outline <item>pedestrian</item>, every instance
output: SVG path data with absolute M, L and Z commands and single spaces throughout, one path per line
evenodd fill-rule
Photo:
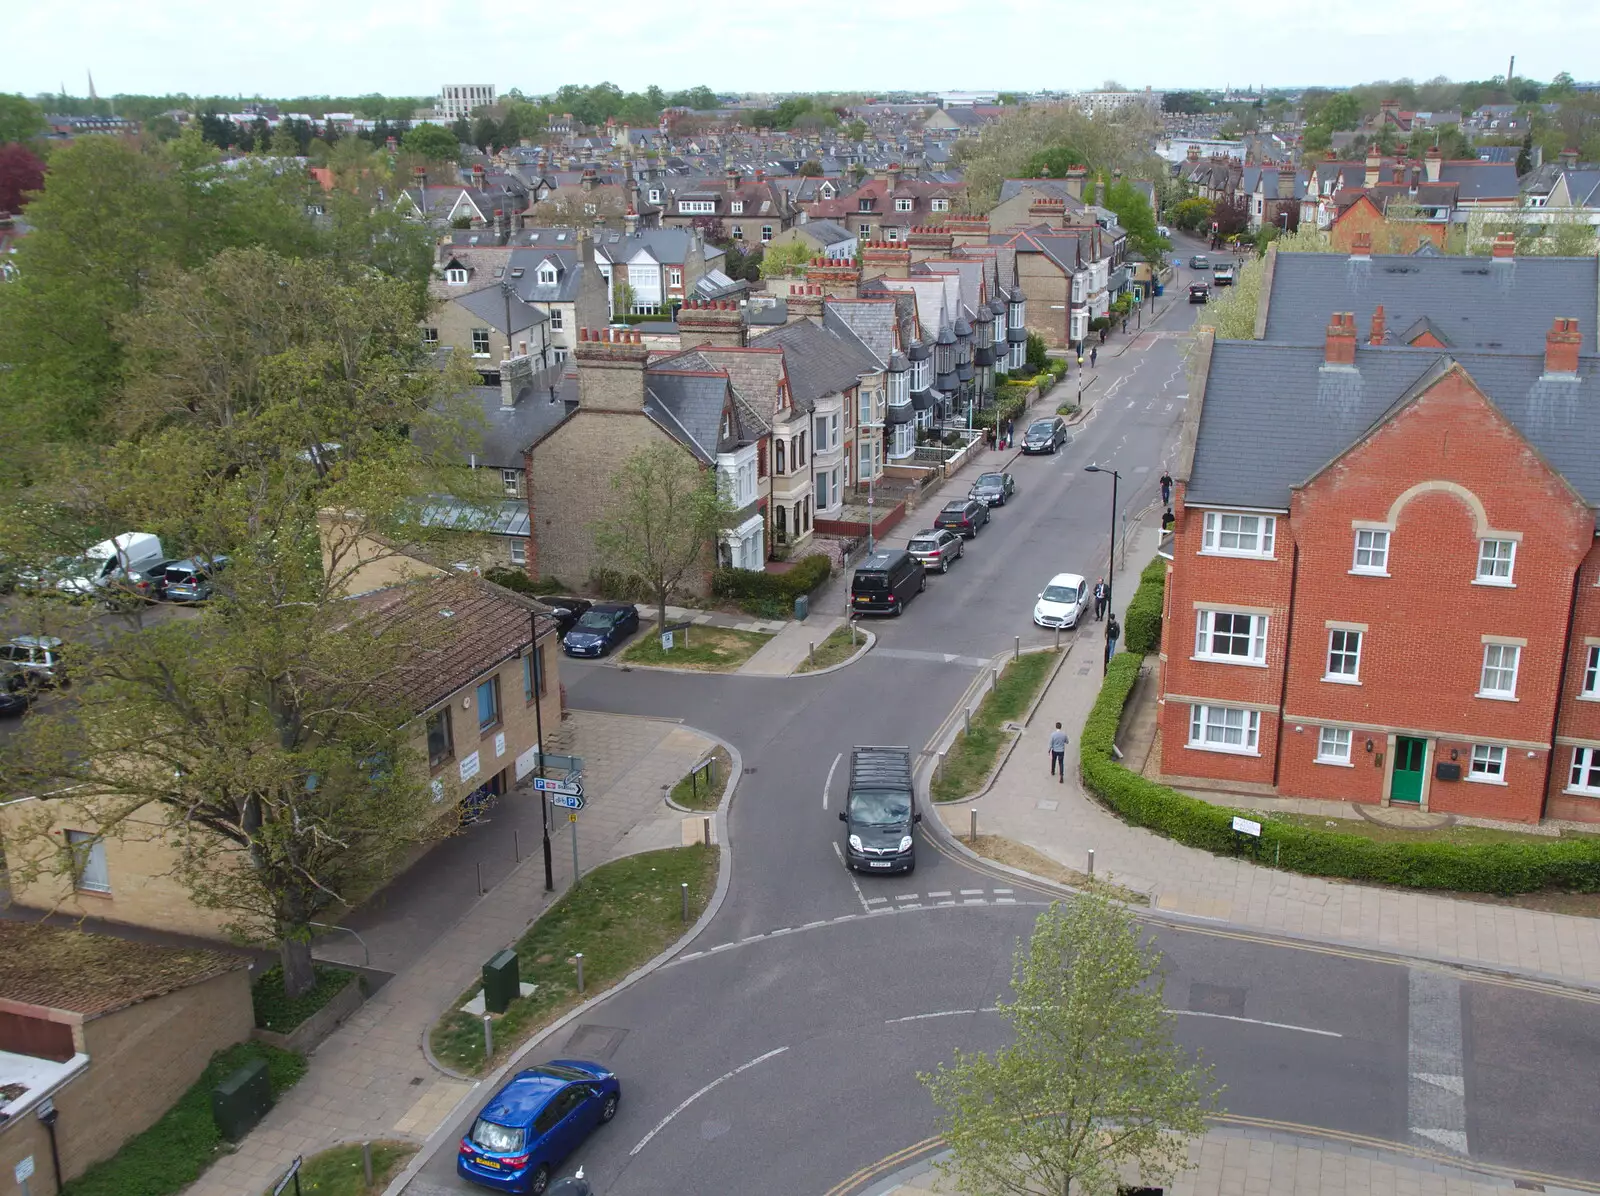
M 1097 346 L 1091 346 L 1090 353 L 1090 364 L 1091 368 L 1095 368 L 1097 357 Z
M 1169 473 L 1164 469 L 1159 480 L 1163 507 L 1170 507 L 1173 482 Z
M 1171 507 L 1167 506 L 1164 511 L 1161 522 L 1161 527 L 1163 532 L 1171 528 L 1175 522 L 1175 517 Z
M 1126 336 L 1128 329 L 1128 317 L 1124 316 L 1122 320 L 1122 333 Z
M 1058 778 L 1058 783 L 1064 784 L 1065 774 L 1065 748 L 1068 742 L 1068 737 L 1062 728 L 1062 724 L 1058 720 L 1050 737 L 1049 746 L 1051 762 L 1051 775 Z
M 1097 622 L 1103 618 L 1106 607 L 1106 588 L 1103 578 L 1098 579 L 1093 591 L 1095 614 Z

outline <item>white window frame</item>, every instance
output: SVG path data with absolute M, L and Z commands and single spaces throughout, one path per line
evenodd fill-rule
M 79 891 L 108 894 L 112 892 L 103 836 L 88 831 L 66 830 L 65 835 L 70 853 L 74 888 Z
M 1353 767 L 1351 752 L 1353 733 L 1349 728 L 1325 726 L 1319 728 L 1317 748 L 1315 763 Z
M 741 200 L 733 200 L 730 205 L 730 213 L 736 215 L 741 215 L 744 213 L 745 203 Z
M 1521 645 L 1494 642 L 1483 644 L 1484 651 L 1479 690 L 1476 696 L 1501 700 L 1515 699 L 1517 678 L 1520 666 Z M 1504 680 L 1504 674 L 1509 673 L 1509 685 L 1490 687 L 1491 673 L 1495 674 L 1493 681 Z M 1509 665 L 1505 662 L 1510 653 Z
M 898 212 L 912 212 L 914 204 L 912 199 L 902 197 L 895 200 L 895 210 Z
M 935 198 L 930 201 L 930 207 L 932 211 L 941 212 L 948 211 L 949 201 L 944 198 Z
M 558 278 L 556 270 L 547 264 L 540 267 L 537 273 L 537 282 L 541 285 L 554 285 L 558 282 Z
M 564 312 L 558 307 L 552 306 L 548 312 L 550 328 L 555 331 L 561 331 L 564 327 Z
M 526 564 L 527 554 L 527 541 L 520 538 L 512 538 L 510 542 L 509 558 L 513 565 L 521 566 Z
M 1241 755 L 1259 756 L 1259 712 L 1239 707 L 1196 704 L 1190 707 L 1190 730 L 1187 745 L 1190 749 Z M 1231 732 L 1237 732 L 1240 738 L 1237 744 L 1227 743 L 1226 736 Z M 1221 731 L 1221 738 L 1211 738 L 1212 730 Z M 1229 725 L 1237 715 L 1237 726 Z
M 453 268 L 445 270 L 445 280 L 448 285 L 465 285 L 468 281 L 468 271 L 463 268 Z
M 1600 699 L 1600 644 L 1588 644 L 1581 688 L 1578 697 L 1586 699 Z
M 1355 532 L 1352 562 L 1349 572 L 1353 574 L 1388 577 L 1387 562 L 1391 534 L 1388 529 L 1374 528 L 1356 528 Z
M 715 214 L 715 201 L 707 200 L 679 200 L 679 214 Z
M 658 204 L 661 202 L 662 192 L 658 189 L 652 189 L 648 192 L 649 202 L 653 204 Z
M 1328 650 L 1323 681 L 1344 684 L 1360 684 L 1360 658 L 1365 633 L 1360 630 L 1351 628 L 1329 628 Z M 1347 664 L 1351 666 L 1347 669 L 1334 666 Z M 1354 645 L 1352 649 L 1350 637 L 1354 637 Z
M 678 267 L 669 267 L 667 272 L 668 274 L 668 283 L 669 287 L 682 287 L 683 277 L 682 269 Z
M 1479 551 L 1476 569 L 1475 584 L 1505 587 L 1511 587 L 1515 584 L 1513 579 L 1517 542 L 1512 539 L 1490 537 L 1479 540 Z M 1501 550 L 1506 550 L 1504 556 L 1500 556 Z
M 858 224 L 858 238 L 864 240 L 869 239 L 871 230 L 869 224 Z
M 491 341 L 489 328 L 473 328 L 471 332 L 472 351 L 471 355 L 475 358 L 489 358 L 491 354 Z M 480 338 L 483 348 L 479 350 Z
M 521 479 L 521 471 L 516 469 L 501 468 L 502 485 L 504 492 L 507 496 L 515 497 L 520 493 Z
M 432 347 L 437 346 L 439 338 L 437 327 L 424 327 L 422 331 L 422 341 L 425 346 Z
M 1508 752 L 1504 745 L 1482 744 L 1474 744 L 1471 749 L 1467 778 L 1470 782 L 1507 785 L 1505 777 Z
M 1211 511 L 1207 510 L 1203 522 L 1201 554 L 1262 559 L 1274 559 L 1276 517 L 1271 515 L 1241 512 Z M 1256 547 L 1239 547 L 1248 535 Z M 1247 534 L 1245 528 L 1247 521 L 1254 521 L 1253 529 Z M 1233 547 L 1224 544 L 1230 536 L 1234 542 Z M 1229 521 L 1235 521 L 1231 529 L 1228 525 Z
M 1269 619 L 1264 615 L 1220 609 L 1199 609 L 1197 613 L 1194 660 L 1236 664 L 1265 665 L 1267 634 Z M 1215 645 L 1219 637 L 1231 640 L 1243 640 L 1248 649 L 1247 654 L 1215 651 Z M 1236 620 L 1249 620 L 1243 633 L 1238 630 Z M 1219 629 L 1218 622 L 1225 619 L 1230 624 L 1226 630 Z
M 1600 796 L 1600 748 L 1592 747 L 1574 747 L 1569 772 L 1568 782 L 1565 788 L 1565 792 Z

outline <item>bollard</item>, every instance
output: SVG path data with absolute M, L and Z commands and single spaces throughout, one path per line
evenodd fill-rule
M 577 988 L 579 995 L 583 994 L 585 990 L 583 958 L 583 954 L 580 952 L 575 954 Z
M 485 1013 L 482 1019 L 483 1023 L 485 1060 L 491 1059 L 493 1055 L 493 1028 L 491 1015 Z
M 972 713 L 970 708 L 964 708 L 963 714 L 964 724 L 964 734 L 970 736 L 971 728 L 971 721 Z
M 712 840 L 712 820 L 710 816 L 705 816 L 702 821 L 703 825 L 703 844 L 710 847 Z
M 520 845 L 519 832 L 515 827 L 513 831 L 514 851 L 514 858 L 516 863 L 520 864 Z
M 814 663 L 815 657 L 815 650 L 816 646 L 815 641 L 810 641 L 808 649 L 808 658 L 810 662 Z
M 852 619 L 849 624 L 851 633 L 852 645 L 853 648 L 857 646 L 857 627 L 855 621 Z
M 1061 629 L 1059 625 L 1055 629 L 1055 651 L 1059 653 L 1061 645 Z
M 942 781 L 946 756 L 946 752 L 941 750 L 937 753 L 936 770 L 936 779 Z
M 999 672 L 998 668 L 991 668 L 991 689 L 997 688 L 998 684 L 998 676 Z
M 682 882 L 680 886 L 681 894 L 681 919 L 685 924 L 688 920 L 689 908 L 689 897 L 688 886 L 686 882 Z
M 363 1175 L 366 1188 L 370 1190 L 373 1185 L 373 1172 L 371 1142 L 363 1142 L 362 1147 Z
M 1020 635 L 1016 635 L 1014 638 L 1014 660 L 1020 660 Z
M 477 882 L 477 890 L 480 897 L 484 895 L 485 891 L 483 886 L 482 875 L 482 868 L 481 861 L 476 864 Z
M 1091 878 L 1094 874 L 1095 849 L 1091 848 L 1087 852 L 1088 860 L 1088 874 Z
M 975 844 L 978 834 L 978 813 L 975 808 L 970 811 L 970 841 Z

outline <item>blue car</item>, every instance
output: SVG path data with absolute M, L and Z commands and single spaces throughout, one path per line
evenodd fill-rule
M 637 607 L 631 604 L 597 604 L 583 613 L 562 639 L 563 650 L 571 657 L 600 657 L 608 653 L 639 628 L 639 617 Z
M 457 1175 L 479 1184 L 505 1192 L 542 1196 L 549 1189 L 553 1172 L 596 1127 L 613 1119 L 620 1101 L 620 1085 L 615 1075 L 598 1063 L 574 1060 L 556 1060 L 520 1072 L 484 1106 L 467 1135 L 459 1142 Z

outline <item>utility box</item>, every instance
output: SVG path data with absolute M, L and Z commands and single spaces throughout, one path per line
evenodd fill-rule
M 520 995 L 520 978 L 518 957 L 514 951 L 507 949 L 498 953 L 483 965 L 482 974 L 486 1012 L 504 1013 L 511 1002 Z
M 794 612 L 796 620 L 803 621 L 808 617 L 809 611 L 809 596 L 805 594 L 801 594 L 796 597 L 794 601 Z
M 232 1142 L 240 1141 L 254 1128 L 271 1108 L 272 1099 L 268 1066 L 264 1059 L 257 1059 L 231 1074 L 212 1090 L 212 1111 L 215 1124 L 223 1137 Z

